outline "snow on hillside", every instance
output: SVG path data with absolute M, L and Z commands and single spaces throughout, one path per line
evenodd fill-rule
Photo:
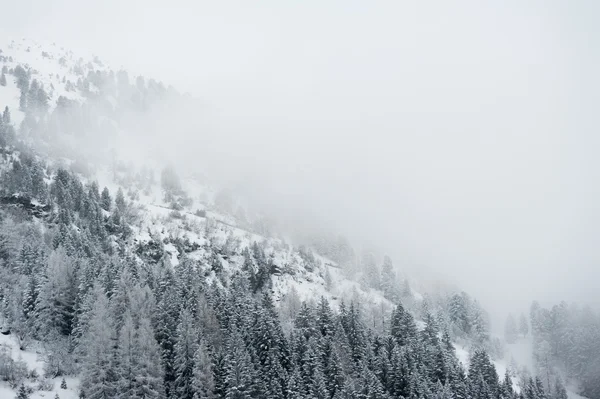
M 342 301 L 349 302 L 353 300 L 362 306 L 366 322 L 375 327 L 376 320 L 387 318 L 394 305 L 384 297 L 381 291 L 364 287 L 359 281 L 360 273 L 352 280 L 331 260 L 314 253 L 314 265 L 303 257 L 298 249 L 278 238 L 264 236 L 246 229 L 243 224 L 233 216 L 214 207 L 215 190 L 195 178 L 183 177 L 182 187 L 194 203 L 175 212 L 165 199 L 160 183 L 156 181 L 146 190 L 133 190 L 115 178 L 117 173 L 108 167 L 95 169 L 91 175 L 82 179 L 98 181 L 100 189 L 107 187 L 114 198 L 119 188 L 123 189 L 136 215 L 131 226 L 133 233 L 130 239 L 132 247 L 159 242 L 169 256 L 170 264 L 176 267 L 183 255 L 177 243 L 184 242 L 189 246 L 186 256 L 206 265 L 214 248 L 221 250 L 221 260 L 225 274 L 230 275 L 241 267 L 244 260 L 241 251 L 257 243 L 261 244 L 266 254 L 280 271 L 272 277 L 273 299 L 280 305 L 291 292 L 295 292 L 301 301 L 318 301 L 322 296 L 329 300 L 333 308 L 338 308 Z M 26 63 L 35 71 L 32 77 L 43 83 L 49 95 L 49 107 L 54 107 L 59 96 L 81 101 L 86 101 L 76 90 L 66 90 L 66 81 L 76 82 L 80 75 L 75 72 L 76 68 L 101 69 L 102 65 L 96 62 L 87 63 L 75 59 L 72 54 L 56 47 L 47 52 L 39 46 L 20 41 L 3 48 L 3 56 L 13 58 L 6 63 L 9 68 Z M 21 359 L 27 364 L 27 368 L 43 375 L 43 361 L 40 348 L 21 352 L 11 336 L 0 336 L 0 345 L 10 349 L 13 360 Z M 0 106 L 9 105 L 15 126 L 23 120 L 23 113 L 18 110 L 20 93 L 12 75 L 8 76 L 7 87 L 0 87 Z M 52 391 L 36 391 L 31 398 L 53 398 L 57 392 L 61 398 L 76 398 L 78 379 L 69 378 L 67 382 L 68 390 L 59 389 L 61 379 L 54 379 Z M 0 399 L 14 396 L 16 392 L 5 385 L 0 385 Z M 466 365 L 468 354 L 465 349 L 457 346 L 457 354 Z M 161 175 L 158 165 L 149 163 L 156 177 Z M 412 294 L 417 301 L 423 300 L 423 295 L 412 288 Z M 500 375 L 504 374 L 505 367 L 497 362 L 496 366 Z M 213 272 L 206 279 L 220 284 Z M 225 248 L 229 242 L 235 242 L 234 248 Z M 416 320 L 420 329 L 424 326 L 422 321 Z M 71 160 L 61 160 L 68 164 Z
M 567 391 L 568 397 L 571 399 L 588 399 L 571 391 Z
M 8 61 L 4 63 L 8 68 L 13 68 L 20 64 L 30 66 L 32 70 L 32 78 L 43 84 L 49 97 L 49 106 L 51 111 L 56 105 L 56 100 L 61 96 L 73 100 L 82 100 L 82 96 L 75 91 L 66 91 L 66 80 L 75 85 L 79 76 L 75 73 L 75 68 L 88 69 L 104 69 L 100 63 L 88 62 L 84 64 L 82 59 L 75 60 L 72 53 L 56 47 L 45 48 L 36 43 L 24 39 L 11 42 L 6 46 L 1 46 L 3 56 L 8 57 Z M 14 80 L 12 76 L 8 80 L 12 83 L 13 92 L 10 101 L 6 101 L 6 105 L 19 104 L 19 91 L 14 84 Z M 17 107 L 10 107 L 16 111 Z M 17 127 L 20 120 L 16 123 Z
M 78 393 L 79 379 L 71 377 L 66 377 L 67 389 L 60 389 L 62 377 L 50 379 L 44 378 L 43 361 L 41 353 L 41 349 L 34 349 L 38 346 L 35 342 L 26 350 L 20 350 L 18 345 L 13 336 L 0 334 L 0 351 L 5 350 L 9 351 L 13 360 L 24 362 L 29 373 L 33 371 L 37 374 L 36 378 L 28 378 L 25 385 L 30 386 L 34 391 L 30 397 L 32 399 L 41 399 L 39 398 L 53 399 L 58 395 L 60 399 L 75 399 L 79 397 Z M 11 388 L 4 382 L 0 382 L 0 399 L 13 399 L 16 395 L 16 391 Z M 42 382 L 47 385 L 47 389 L 43 390 L 38 390 Z
M 11 76 L 7 76 L 7 84 L 5 87 L 1 87 L 0 92 L 0 111 L 4 111 L 5 106 L 9 106 L 11 114 L 11 118 L 15 126 L 18 126 L 22 121 L 24 117 L 24 113 L 20 111 L 14 106 L 19 104 L 20 92 L 14 80 Z

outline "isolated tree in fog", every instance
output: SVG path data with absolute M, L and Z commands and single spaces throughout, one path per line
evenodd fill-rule
M 515 343 L 518 335 L 517 326 L 514 318 L 512 314 L 509 314 L 505 323 L 505 338 L 508 344 L 509 343 Z
M 361 263 L 362 270 L 366 279 L 368 286 L 375 289 L 381 289 L 380 274 L 376 261 L 374 253 L 368 250 L 364 250 L 362 254 Z
M 470 305 L 468 296 L 464 293 L 460 294 L 456 293 L 451 297 L 449 305 L 449 317 L 454 326 L 458 328 L 461 333 L 465 334 L 469 334 L 471 329 L 471 324 L 469 318 L 469 311 L 470 313 L 469 305 Z
M 387 254 L 384 258 L 381 275 L 381 288 L 384 294 L 385 298 L 395 303 L 397 301 L 396 276 L 393 267 L 391 258 Z
M 529 329 L 528 321 L 526 317 L 523 313 L 521 313 L 519 327 L 519 333 L 523 335 L 524 337 L 528 335 Z
M 2 115 L 2 122 L 6 125 L 10 124 L 11 122 L 11 118 L 10 111 L 8 106 L 5 106 L 5 108 Z
M 0 76 L 0 86 L 6 86 L 7 84 L 7 82 L 6 77 L 4 72 L 2 72 Z
M 19 103 L 19 109 L 24 112 L 26 111 L 27 107 L 27 98 L 26 93 L 25 91 L 21 91 L 21 93 Z
M 120 212 L 124 212 L 126 207 L 126 203 L 123 192 L 121 188 L 119 188 L 115 199 L 115 204 L 117 208 Z

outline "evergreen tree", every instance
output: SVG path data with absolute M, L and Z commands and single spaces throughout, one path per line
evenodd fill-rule
M 370 251 L 364 251 L 362 255 L 361 266 L 367 282 L 368 286 L 375 289 L 379 290 L 381 288 L 380 273 L 376 261 L 374 254 Z
M 4 70 L 0 75 L 0 86 L 5 86 L 7 85 L 7 81 L 6 76 L 4 72 Z
M 100 285 L 96 285 L 93 290 L 94 304 L 89 317 L 89 325 L 81 340 L 86 344 L 82 348 L 83 356 L 81 360 L 82 373 L 81 378 L 81 388 L 86 398 L 92 399 L 109 398 L 115 397 L 117 390 L 117 367 L 114 354 L 115 340 L 114 322 L 109 311 L 109 300 Z
M 390 332 L 392 336 L 400 346 L 406 345 L 412 341 L 415 340 L 418 334 L 416 325 L 413 316 L 405 310 L 400 303 L 393 312 L 391 319 L 391 328 Z
M 187 309 L 183 309 L 180 316 L 180 321 L 176 332 L 175 355 L 173 364 L 176 377 L 173 386 L 174 391 L 180 399 L 193 399 L 195 393 L 193 380 L 194 376 L 194 358 L 198 348 L 196 340 L 197 333 L 193 324 L 193 319 L 192 315 Z
M 327 301 L 322 295 L 316 312 L 317 324 L 317 329 L 321 334 L 323 336 L 329 336 L 333 334 L 334 326 L 333 321 L 334 317 L 328 301 Z
M 199 345 L 194 356 L 193 380 L 192 380 L 194 392 L 194 399 L 206 399 L 215 398 L 214 391 L 215 386 L 213 370 L 213 363 L 209 355 L 205 342 L 202 339 Z
M 526 314 L 521 313 L 519 325 L 519 333 L 523 335 L 523 337 L 527 336 L 527 335 L 529 332 L 529 328 L 528 321 L 525 315 Z
M 21 90 L 21 93 L 19 103 L 19 109 L 24 112 L 28 111 L 27 110 L 27 92 L 23 90 Z
M 287 393 L 286 397 L 289 399 L 306 399 L 305 389 L 302 382 L 302 378 L 297 367 L 292 372 L 288 380 L 287 384 L 286 393 Z
M 104 187 L 104 188 L 101 194 L 101 206 L 103 210 L 109 211 L 111 210 L 112 200 L 109 191 L 107 187 Z
M 528 380 L 529 381 L 527 381 L 523 390 L 522 394 L 525 398 L 526 399 L 539 399 L 538 392 L 534 381 L 530 376 Z
M 435 399 L 454 399 L 454 396 L 449 386 L 447 385 L 442 385 L 440 381 L 438 381 L 435 387 L 435 389 L 432 398 Z
M 33 111 L 38 109 L 37 98 L 39 87 L 38 81 L 34 78 L 31 83 L 27 92 L 27 104 L 30 111 Z
M 154 332 L 148 317 L 144 316 L 140 318 L 136 334 L 134 337 L 134 347 L 137 352 L 137 374 L 133 386 L 134 386 L 132 398 L 139 399 L 146 399 L 163 398 L 165 395 L 163 383 L 163 371 L 160 360 L 160 349 L 154 337 Z
M 124 213 L 126 209 L 126 203 L 124 195 L 122 190 L 120 186 L 115 197 L 115 205 L 118 210 L 122 213 Z
M 74 263 L 72 258 L 68 256 L 63 248 L 59 248 L 50 254 L 39 293 L 37 296 L 37 302 L 35 307 L 37 312 L 37 319 L 40 327 L 45 333 L 50 334 L 55 331 L 63 335 L 68 335 L 72 332 L 74 317 L 74 309 L 77 292 L 77 284 L 74 267 Z
M 516 342 L 518 334 L 517 327 L 515 320 L 512 314 L 509 314 L 506 320 L 505 325 L 505 338 L 506 342 L 511 344 Z
M 348 310 L 349 311 L 340 311 L 340 317 L 341 323 L 344 331 L 352 359 L 356 367 L 359 367 L 360 361 L 364 358 L 367 347 L 365 328 L 361 320 L 360 312 L 357 306 L 352 301 Z
M 170 269 L 168 269 L 164 276 L 159 280 L 156 295 L 159 299 L 157 307 L 157 313 L 154 319 L 156 335 L 156 338 L 160 347 L 162 366 L 164 370 L 164 380 L 167 396 L 171 395 L 171 387 L 176 377 L 174 369 L 174 351 L 179 312 L 180 312 L 174 285 L 175 285 L 174 278 Z
M 36 94 L 36 102 L 37 110 L 41 112 L 46 112 L 48 104 L 48 95 L 42 85 L 38 90 Z
M 381 288 L 383 292 L 385 298 L 389 300 L 394 303 L 398 300 L 397 296 L 396 283 L 396 276 L 395 272 L 393 268 L 392 262 L 390 257 L 386 255 L 384 258 L 381 275 Z
M 485 343 L 489 341 L 489 323 L 487 315 L 483 309 L 479 305 L 476 301 L 475 301 L 472 307 L 471 319 L 472 329 L 472 337 L 476 345 L 481 346 Z
M 345 383 L 345 375 L 341 365 L 341 361 L 338 355 L 336 350 L 332 348 L 325 365 L 324 374 L 325 382 L 330 395 L 334 396 L 337 393 L 341 391 Z
M 543 383 L 539 376 L 536 376 L 535 381 L 535 389 L 537 398 L 542 399 L 547 399 Z
M 226 388 L 225 399 L 249 399 L 255 397 L 257 390 L 256 384 L 257 380 L 256 372 L 250 355 L 239 331 L 234 328 L 231 332 L 226 346 L 225 365 L 226 374 L 225 375 L 225 384 Z
M 226 374 L 225 357 L 222 352 L 217 352 L 213 357 L 212 368 L 213 366 L 213 374 L 214 388 L 213 392 L 215 398 L 220 398 L 225 397 L 227 389 L 226 388 Z
M 449 307 L 449 318 L 453 325 L 458 329 L 460 333 L 468 335 L 471 331 L 471 323 L 469 315 L 470 311 L 469 306 L 469 300 L 468 296 L 464 293 L 460 294 L 457 293 L 452 296 L 450 300 Z
M 471 380 L 471 384 L 477 387 L 481 390 L 484 390 L 491 395 L 495 396 L 499 391 L 499 382 L 497 372 L 495 367 L 491 361 L 488 354 L 483 349 L 476 349 L 472 355 L 469 366 L 469 379 Z M 483 379 L 484 385 L 481 384 L 479 380 L 480 376 Z
M 42 167 L 38 162 L 34 162 L 31 172 L 31 189 L 33 197 L 38 199 L 44 202 L 47 201 L 47 187 L 45 181 L 45 175 L 44 171 Z
M 15 398 L 18 399 L 29 399 L 30 397 L 28 389 L 27 389 L 23 383 L 19 386 L 19 388 L 17 394 Z
M 135 329 L 133 319 L 128 309 L 123 318 L 123 322 L 119 332 L 118 351 L 118 375 L 119 379 L 117 385 L 117 390 L 120 398 L 129 398 L 133 396 L 134 386 L 134 382 L 136 378 L 137 358 L 137 354 L 134 342 Z
M 294 321 L 294 327 L 302 333 L 307 340 L 312 336 L 314 336 L 316 332 L 315 319 L 311 309 L 306 302 L 303 302 L 296 318 Z
M 513 399 L 515 395 L 512 382 L 508 369 L 507 369 L 505 373 L 504 380 L 502 381 L 501 388 L 501 398 L 504 399 Z
M 4 125 L 8 126 L 11 122 L 11 116 L 10 111 L 8 106 L 5 106 L 2 116 L 2 120 L 4 124 Z
M 554 383 L 553 391 L 551 397 L 553 399 L 568 399 L 568 397 L 566 389 L 564 385 L 559 377 L 558 376 L 555 380 L 555 385 Z

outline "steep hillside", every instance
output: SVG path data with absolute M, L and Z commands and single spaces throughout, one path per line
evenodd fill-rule
M 503 351 L 500 340 L 490 337 L 488 316 L 467 293 L 414 291 L 420 284 L 405 277 L 389 258 L 368 250 L 357 254 L 345 240 L 293 242 L 228 191 L 210 186 L 196 171 L 177 171 L 162 159 L 149 160 L 140 126 L 147 126 L 153 115 L 191 100 L 158 82 L 113 71 L 96 57 L 88 62 L 56 47 L 46 49 L 26 41 L 13 42 L 1 52 L 0 104 L 5 111 L 0 126 L 2 169 L 0 192 L 0 297 L 2 305 L 0 352 L 0 395 L 32 394 L 36 397 L 89 397 L 252 398 L 516 398 L 519 390 L 529 399 L 563 396 L 559 379 L 549 387 L 534 377 L 517 379 L 499 359 Z M 64 377 L 67 389 L 58 387 Z M 140 152 L 130 157 L 129 148 Z

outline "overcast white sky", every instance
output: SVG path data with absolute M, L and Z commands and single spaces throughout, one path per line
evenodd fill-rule
M 194 153 L 197 145 L 207 147 L 219 161 L 214 168 L 227 170 L 240 180 L 252 181 L 274 208 L 310 210 L 315 217 L 354 237 L 374 241 L 407 264 L 423 264 L 450 275 L 493 310 L 504 304 L 515 309 L 533 299 L 600 302 L 600 142 L 599 129 L 600 63 L 600 3 L 593 1 L 331 1 L 116 1 L 90 2 L 70 0 L 44 1 L 19 0 L 5 3 L 0 31 L 2 37 L 27 37 L 93 52 L 111 64 L 160 79 L 198 97 L 203 104 L 191 117 L 202 120 L 203 128 L 195 137 L 186 136 L 181 152 Z

